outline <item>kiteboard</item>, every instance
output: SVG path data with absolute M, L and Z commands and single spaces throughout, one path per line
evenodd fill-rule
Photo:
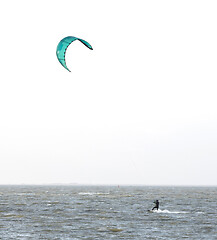
M 154 209 L 156 210 L 147 210 L 148 212 L 153 213 L 160 211 L 158 210 Z

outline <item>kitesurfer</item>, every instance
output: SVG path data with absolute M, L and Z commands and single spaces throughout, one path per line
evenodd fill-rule
M 153 202 L 155 203 L 155 205 L 152 209 L 152 210 L 157 209 L 158 211 L 159 207 L 159 201 L 157 200 Z

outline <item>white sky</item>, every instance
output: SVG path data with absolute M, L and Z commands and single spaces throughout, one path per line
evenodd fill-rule
M 217 1 L 183 0 L 179 1 L 111 0 L 107 1 L 97 0 L 61 0 L 57 1 L 43 0 L 32 1 L 22 0 L 9 0 L 0 2 L 1 39 L 0 85 L 0 184 L 39 184 L 48 183 L 111 184 L 180 185 L 217 185 L 217 30 Z M 78 41 L 71 44 L 67 51 L 66 60 L 70 73 L 61 66 L 56 57 L 56 45 L 65 36 L 75 36 L 86 40 L 94 47 L 92 52 Z

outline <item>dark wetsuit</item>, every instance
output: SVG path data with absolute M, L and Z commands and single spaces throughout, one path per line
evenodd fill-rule
M 157 200 L 153 203 L 155 203 L 155 205 L 152 209 L 152 210 L 157 209 L 158 211 L 159 207 L 159 201 Z

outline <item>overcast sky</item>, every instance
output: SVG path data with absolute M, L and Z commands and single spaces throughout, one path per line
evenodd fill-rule
M 0 184 L 39 184 L 62 183 L 95 184 L 133 184 L 156 185 L 217 185 L 217 13 L 217 1 L 183 0 L 179 1 L 111 0 L 61 0 L 57 1 L 43 0 L 32 1 L 22 0 L 11 0 L 0 2 L 1 39 L 0 80 Z M 56 57 L 56 47 L 59 41 L 66 36 L 74 36 L 87 40 L 93 47 L 93 52 L 77 41 L 71 44 L 66 53 L 66 61 L 71 74 L 61 66 Z

